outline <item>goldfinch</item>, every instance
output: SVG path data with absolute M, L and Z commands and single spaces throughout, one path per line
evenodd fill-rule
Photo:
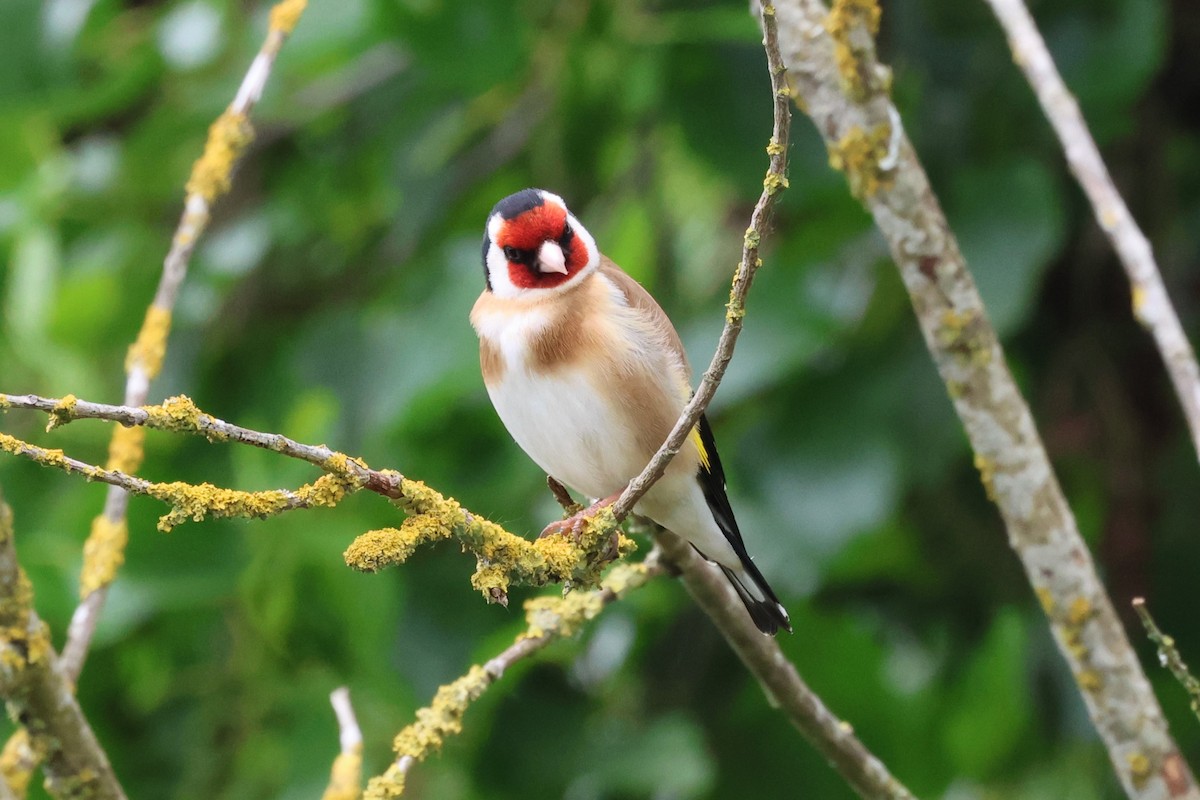
M 529 188 L 498 201 L 487 221 L 482 250 L 486 286 L 469 316 L 479 338 L 482 375 L 495 410 L 518 445 L 544 472 L 590 498 L 614 498 L 644 467 L 665 440 L 691 395 L 691 373 L 680 338 L 665 313 L 644 288 L 599 251 L 594 239 L 555 193 Z M 633 509 L 683 538 L 724 571 L 760 631 L 774 635 L 780 627 L 791 631 L 788 614 L 747 553 L 727 496 L 723 471 L 707 419 L 703 418 L 662 477 Z

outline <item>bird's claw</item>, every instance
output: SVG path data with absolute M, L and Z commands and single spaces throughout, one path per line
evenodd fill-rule
M 579 544 L 583 534 L 590 519 L 603 508 L 612 504 L 620 495 L 620 491 L 611 496 L 600 500 L 585 508 L 563 519 L 551 523 L 543 529 L 538 538 L 554 535 L 570 535 L 576 544 Z M 614 530 L 611 543 L 605 547 L 604 554 L 616 553 L 619 542 L 618 533 Z

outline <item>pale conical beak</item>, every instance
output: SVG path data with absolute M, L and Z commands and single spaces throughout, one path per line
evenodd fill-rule
M 540 271 L 544 273 L 549 272 L 567 274 L 568 271 L 565 264 L 565 257 L 561 248 L 555 241 L 544 241 L 539 249 L 537 258 Z

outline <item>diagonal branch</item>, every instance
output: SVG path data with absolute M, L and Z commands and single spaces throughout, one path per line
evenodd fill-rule
M 1004 354 L 962 255 L 888 93 L 891 72 L 877 60 L 874 43 L 880 12 L 874 0 L 836 0 L 831 10 L 818 0 L 787 0 L 778 5 L 781 44 L 797 98 L 825 140 L 832 165 L 846 172 L 852 190 L 869 210 L 889 244 L 928 347 L 970 441 L 987 495 L 997 504 L 1007 529 L 1009 542 L 1022 563 L 1127 796 L 1140 800 L 1199 799 L 1200 792 L 1167 727 L 1158 703 L 1107 594 L 1057 480 L 1029 410 L 1005 362 Z
M 987 0 L 1006 33 L 1016 63 L 1023 71 L 1059 139 L 1071 170 L 1088 197 L 1099 225 L 1109 237 L 1131 283 L 1134 314 L 1142 325 L 1152 334 L 1180 402 L 1195 450 L 1200 457 L 1200 367 L 1164 285 L 1150 245 L 1115 187 L 1077 103 L 1060 76 L 1043 39 L 1023 0 Z
M 688 592 L 710 618 L 774 704 L 860 796 L 869 800 L 912 800 L 913 796 L 863 744 L 855 735 L 851 726 L 835 716 L 801 678 L 795 667 L 783 654 L 776 639 L 762 635 L 745 614 L 742 603 L 727 580 L 682 539 L 659 528 L 655 537 L 666 558 L 679 570 Z
M 254 137 L 249 115 L 261 97 L 277 55 L 305 9 L 308 0 L 282 0 L 272 7 L 267 37 L 244 78 L 232 103 L 211 127 L 203 155 L 194 166 L 187 185 L 184 209 L 164 263 L 156 292 L 134 344 L 130 347 L 126 361 L 125 405 L 138 406 L 147 400 L 150 381 L 159 373 L 165 355 L 174 307 L 195 245 L 208 226 L 212 204 L 230 189 L 232 171 Z M 87 543 L 81 585 L 83 596 L 72 617 L 62 659 L 72 683 L 79 678 L 110 584 L 124 560 L 124 547 L 128 537 L 126 517 L 128 490 L 115 485 L 109 489 L 102 514 L 97 517 Z M 142 430 L 118 428 L 111 439 L 108 468 L 127 473 L 137 472 L 143 456 Z
M 12 512 L 0 496 L 0 630 L 0 693 L 6 700 L 10 715 L 25 727 L 29 749 L 43 759 L 47 789 L 54 797 L 90 797 L 102 800 L 124 800 L 125 796 L 107 759 L 74 696 L 72 683 L 51 644 L 47 627 L 39 618 L 32 606 L 32 588 L 17 560 L 13 539 Z M 17 792 L 5 781 L 0 781 L 13 795 Z
M 447 738 L 461 733 L 463 717 L 472 703 L 480 697 L 516 663 L 531 656 L 552 642 L 572 636 L 611 603 L 665 572 L 657 551 L 652 551 L 641 564 L 622 563 L 611 570 L 598 589 L 574 592 L 564 597 L 537 597 L 526 603 L 527 628 L 511 645 L 481 666 L 473 665 L 466 675 L 440 688 L 430 706 L 416 711 L 417 721 L 403 729 L 393 742 L 397 758 L 382 775 L 372 778 L 364 795 L 365 800 L 383 800 L 400 796 L 403 792 L 407 775 L 414 765 L 439 749 Z
M 791 114 L 789 89 L 787 85 L 784 62 L 780 53 L 773 8 L 769 5 L 762 8 L 761 18 L 773 97 L 773 131 L 767 150 L 770 160 L 762 191 L 752 213 L 750 223 L 744 235 L 742 255 L 733 278 L 725 324 L 710 364 L 693 396 L 666 440 L 640 474 L 630 482 L 611 508 L 616 520 L 622 520 L 662 475 L 698 422 L 711 400 L 725 374 L 743 325 L 746 298 L 756 271 L 761 266 L 760 245 L 779 193 L 788 186 L 787 163 Z
M 362 760 L 363 738 L 350 698 L 349 690 L 344 686 L 332 691 L 330 698 L 338 724 L 340 749 L 331 769 L 330 780 L 322 796 L 322 800 L 358 800 L 361 794 Z

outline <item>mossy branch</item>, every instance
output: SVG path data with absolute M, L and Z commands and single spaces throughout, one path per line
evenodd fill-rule
M 0 496 L 0 678 L 0 694 L 5 698 L 10 716 L 24 725 L 27 748 L 43 761 L 47 790 L 55 797 L 124 800 L 125 796 L 73 693 L 73 687 L 51 645 L 48 629 L 33 609 L 31 585 L 18 563 L 14 543 L 13 516 Z M 28 783 L 28 770 L 12 771 L 13 764 L 5 760 L 4 783 L 11 793 L 23 792 Z
M 183 209 L 162 267 L 159 282 L 140 329 L 125 359 L 124 404 L 137 407 L 147 401 L 150 381 L 159 373 L 165 357 L 175 304 L 195 246 L 207 228 L 212 204 L 231 187 L 233 171 L 254 137 L 249 117 L 263 92 L 278 53 L 302 15 L 308 0 L 283 0 L 272 7 L 267 35 L 229 107 L 211 127 L 204 151 L 194 165 L 188 181 Z M 124 559 L 126 521 L 127 491 L 111 485 L 101 514 L 95 518 L 85 550 L 81 587 L 84 595 L 72 616 L 62 657 L 67 676 L 74 682 L 81 672 L 111 583 Z M 107 469 L 132 474 L 140 467 L 143 455 L 141 428 L 116 428 L 111 439 Z M 10 740 L 4 752 L 21 750 L 19 741 Z
M 363 737 L 350 701 L 349 689 L 341 687 L 331 693 L 330 700 L 339 726 L 339 753 L 332 765 L 330 779 L 326 789 L 322 796 L 322 800 L 357 800 L 361 795 Z
M 393 742 L 397 758 L 385 773 L 370 780 L 364 796 L 367 800 L 381 800 L 398 797 L 403 793 L 406 777 L 412 766 L 440 749 L 447 738 L 461 733 L 463 717 L 471 705 L 515 663 L 530 656 L 554 641 L 572 636 L 610 604 L 665 571 L 655 550 L 640 564 L 620 563 L 612 569 L 595 590 L 574 592 L 564 597 L 541 597 L 528 600 L 525 605 L 527 627 L 508 648 L 482 665 L 474 665 L 459 679 L 441 687 L 430 705 L 416 712 L 417 721 L 400 731 Z
M 84 476 L 87 480 L 105 483 L 135 494 L 151 496 L 171 506 L 171 511 L 159 518 L 158 529 L 167 533 L 183 521 L 231 517 L 264 518 L 295 509 L 334 506 L 348 494 L 362 487 L 350 471 L 333 467 L 327 474 L 295 490 L 282 489 L 261 491 L 246 491 L 223 488 L 206 483 L 194 484 L 183 482 L 158 483 L 93 465 L 65 455 L 62 450 L 43 448 L 23 441 L 7 434 L 0 433 L 0 451 L 27 458 L 41 465 Z
M 1151 615 L 1142 597 L 1133 598 L 1132 604 L 1149 638 L 1158 647 L 1158 657 L 1161 664 L 1169 669 L 1188 695 L 1192 712 L 1200 720 L 1200 681 L 1190 671 L 1177 648 L 1174 638 L 1162 632 Z
M 586 527 L 580 537 L 550 536 L 531 542 L 462 507 L 457 501 L 392 470 L 374 470 L 360 460 L 321 445 L 308 445 L 277 434 L 265 433 L 228 423 L 203 412 L 184 396 L 170 398 L 160 405 L 132 407 L 95 403 L 70 396 L 61 399 L 0 394 L 0 409 L 35 409 L 49 414 L 49 429 L 80 419 L 97 419 L 204 437 L 207 441 L 246 444 L 303 460 L 325 471 L 326 475 L 298 489 L 251 492 L 182 483 L 155 483 L 68 457 L 59 450 L 46 449 L 0 433 L 0 448 L 49 466 L 84 475 L 87 479 L 109 483 L 132 493 L 153 496 L 173 506 L 160 520 L 159 529 L 167 530 L 183 521 L 217 517 L 265 517 L 300 508 L 336 505 L 345 495 L 363 488 L 381 494 L 410 515 L 400 527 L 367 532 L 345 552 L 348 565 L 371 572 L 406 561 L 420 545 L 453 538 L 477 558 L 477 567 L 471 583 L 490 602 L 507 603 L 507 590 L 513 583 L 539 586 L 551 583 L 587 587 L 595 584 L 607 563 L 636 549 L 632 540 L 621 534 L 613 514 L 606 509 Z M 98 563 L 96 569 L 111 568 L 111 564 Z
M 1028 407 L 1008 369 L 1002 349 L 959 247 L 889 96 L 890 71 L 877 60 L 872 33 L 878 13 L 875 0 L 836 0 L 831 11 L 821 0 L 789 0 L 777 3 L 780 43 L 797 103 L 812 119 L 831 154 L 831 163 L 846 172 L 852 190 L 871 214 L 889 244 L 925 340 L 968 437 L 988 496 L 998 505 L 1012 545 L 1047 616 L 1062 655 L 1076 679 L 1080 693 L 1127 795 L 1138 800 L 1200 800 L 1200 792 L 1167 727 L 1158 703 L 1110 601 L 1051 466 Z M 846 51 L 837 38 L 849 29 L 852 70 L 847 69 Z M 848 87 L 849 72 L 865 79 Z

